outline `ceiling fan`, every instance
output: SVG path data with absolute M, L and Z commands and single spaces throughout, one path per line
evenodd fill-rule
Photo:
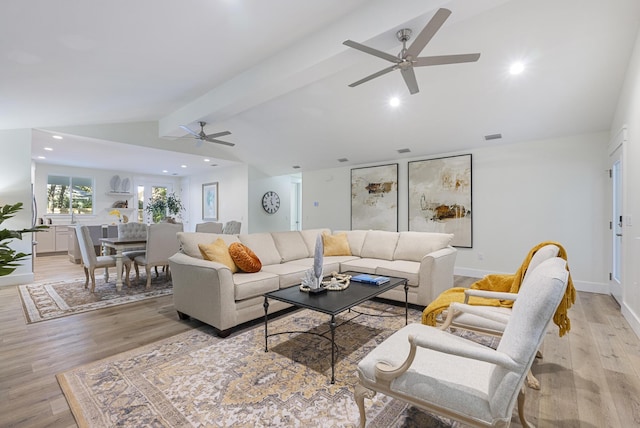
M 399 69 L 410 93 L 414 94 L 419 92 L 418 86 L 413 68 L 417 67 L 478 61 L 480 53 L 422 57 L 418 56 L 427 44 L 444 23 L 451 13 L 448 9 L 440 8 L 415 39 L 409 48 L 406 48 L 406 43 L 410 38 L 412 33 L 411 29 L 401 29 L 395 35 L 403 45 L 401 52 L 396 56 L 387 53 L 350 40 L 343 42 L 343 44 L 350 47 L 386 60 L 395 64 L 355 82 L 348 86 L 354 87 L 395 70 Z
M 200 146 L 203 141 L 225 145 L 233 147 L 235 144 L 219 140 L 216 138 L 232 134 L 228 131 L 225 131 L 207 135 L 204 131 L 204 127 L 207 123 L 202 121 L 198 123 L 202 126 L 200 132 L 196 132 L 185 126 L 180 125 L 180 129 L 181 128 L 194 136 L 198 141 L 197 145 Z

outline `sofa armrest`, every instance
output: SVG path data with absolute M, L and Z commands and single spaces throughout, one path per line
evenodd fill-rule
M 421 261 L 420 270 L 420 283 L 418 293 L 418 303 L 426 306 L 438 296 L 442 292 L 453 287 L 453 283 L 454 269 L 457 251 L 454 247 L 449 246 L 442 249 L 435 251 L 424 256 Z
M 194 258 L 182 253 L 177 253 L 169 259 L 169 263 L 172 276 L 174 306 L 177 311 L 190 316 L 208 324 L 222 331 L 233 327 L 237 324 L 233 277 L 229 268 L 222 264 L 210 261 Z

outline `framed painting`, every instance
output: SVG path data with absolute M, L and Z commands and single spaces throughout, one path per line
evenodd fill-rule
M 203 220 L 216 221 L 218 220 L 218 181 L 213 183 L 206 183 L 202 185 L 202 216 Z
M 398 163 L 378 166 L 351 169 L 351 230 L 357 230 L 362 229 L 366 230 L 371 229 L 389 231 L 398 231 Z
M 417 161 L 408 162 L 408 227 L 410 231 L 453 233 L 454 237 L 451 245 L 458 247 L 472 248 L 472 158 L 471 154 Z

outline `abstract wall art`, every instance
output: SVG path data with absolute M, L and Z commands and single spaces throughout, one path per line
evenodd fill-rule
M 472 158 L 471 154 L 456 156 L 408 162 L 408 225 L 410 231 L 453 233 L 454 237 L 451 246 L 472 248 Z
M 369 167 L 351 169 L 351 230 L 366 230 L 370 229 L 392 231 L 398 231 L 398 164 L 391 164 Z

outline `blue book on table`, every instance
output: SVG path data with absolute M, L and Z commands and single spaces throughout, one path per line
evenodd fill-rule
M 386 283 L 390 281 L 389 277 L 380 276 L 365 274 L 360 274 L 352 277 L 351 280 L 364 283 L 376 285 L 380 285 Z

